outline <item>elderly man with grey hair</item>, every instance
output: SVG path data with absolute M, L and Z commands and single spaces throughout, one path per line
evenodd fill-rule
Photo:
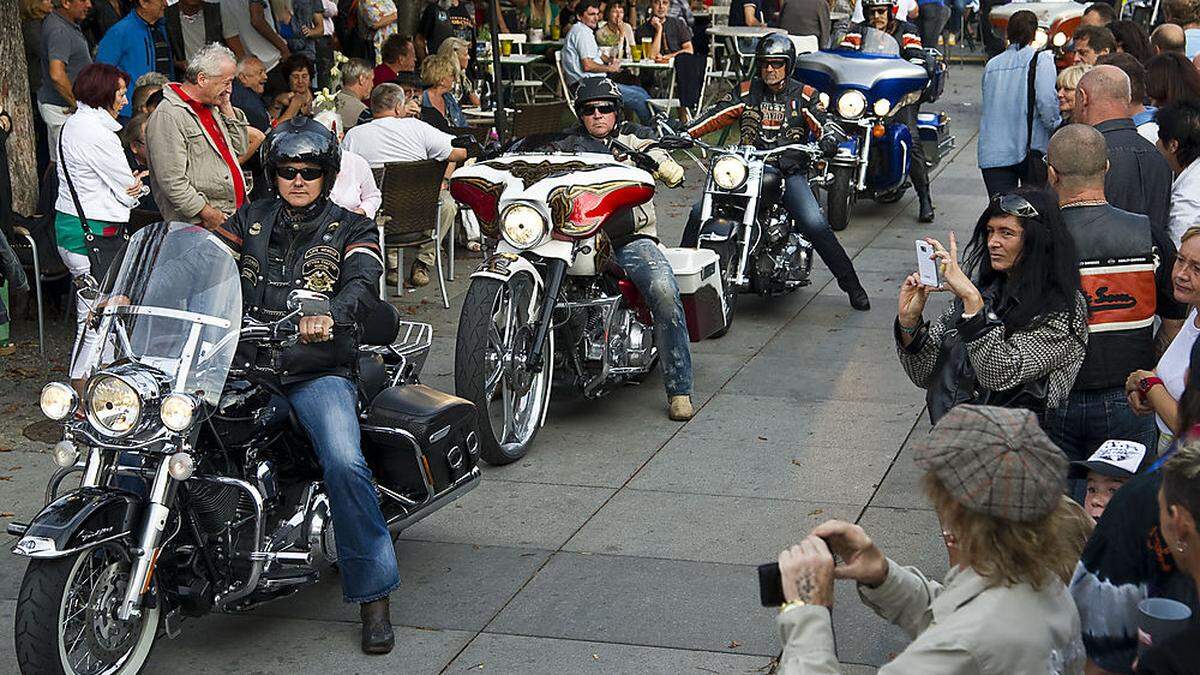
M 342 143 L 342 149 L 361 155 L 373 169 L 395 162 L 411 162 L 431 159 L 449 162 L 446 175 L 452 172 L 456 164 L 466 160 L 465 149 L 451 147 L 452 137 L 419 119 L 419 105 L 414 114 L 400 86 L 392 83 L 376 86 L 371 96 L 372 120 L 365 124 L 359 124 L 347 132 Z M 408 277 L 411 286 L 418 287 L 430 283 L 429 268 L 435 262 L 434 243 L 422 245 Z M 441 207 L 438 236 L 440 240 L 452 229 L 457 211 L 456 203 L 443 188 L 441 195 Z M 388 275 L 388 285 L 397 284 L 399 270 Z
M 369 121 L 372 116 L 367 105 L 363 101 L 369 98 L 374 86 L 374 67 L 363 59 L 352 58 L 342 68 L 342 85 L 335 98 L 337 112 L 341 120 L 343 130 L 347 130 L 363 122 Z
M 149 118 L 146 131 L 146 141 L 154 195 L 165 219 L 199 223 L 209 229 L 215 229 L 246 201 L 247 187 L 239 159 L 253 150 L 246 115 L 231 104 L 231 89 L 237 66 L 233 53 L 227 47 L 214 43 L 201 48 L 188 63 L 185 82 L 168 84 L 163 90 L 163 101 Z
M 1076 89 L 1076 103 L 1072 116 L 1073 121 L 1093 126 L 1103 135 L 1106 144 L 1109 169 L 1105 178 L 1104 187 L 1107 200 L 1114 207 L 1149 217 L 1156 239 L 1165 238 L 1167 234 L 1173 176 L 1170 167 L 1154 145 L 1138 134 L 1136 126 L 1130 115 L 1131 85 L 1127 74 L 1115 65 L 1098 65 L 1083 76 Z

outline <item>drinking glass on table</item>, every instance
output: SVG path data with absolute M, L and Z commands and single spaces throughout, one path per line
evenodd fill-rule
M 643 56 L 643 47 L 639 44 L 634 44 L 630 46 L 631 55 L 631 59 L 635 61 L 641 60 Z
M 501 40 L 501 56 L 510 56 L 512 52 L 512 40 Z
M 650 59 L 652 38 L 643 38 L 641 41 L 641 53 L 645 59 Z

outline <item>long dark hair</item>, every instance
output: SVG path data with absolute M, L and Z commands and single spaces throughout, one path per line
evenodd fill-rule
M 1018 218 L 1023 230 L 1022 252 L 1013 269 L 1007 272 L 993 270 L 987 247 L 988 232 L 987 225 L 993 217 L 1006 215 L 999 205 L 999 195 L 991 201 L 977 221 L 973 235 L 965 250 L 964 272 L 976 279 L 981 290 L 996 283 L 1000 284 L 1000 295 L 996 300 L 1003 311 L 1001 316 L 1008 334 L 1033 325 L 1051 312 L 1068 311 L 1073 326 L 1079 311 L 1078 299 L 1081 288 L 1074 242 L 1064 224 L 1056 198 L 1045 190 L 1023 186 L 1011 193 L 1022 197 L 1039 212 L 1037 217 Z
M 1186 379 L 1184 392 L 1180 399 L 1178 415 L 1179 425 L 1179 431 L 1177 435 L 1182 441 L 1189 435 L 1189 431 L 1200 422 L 1200 339 L 1193 343 L 1190 354 L 1188 374 Z

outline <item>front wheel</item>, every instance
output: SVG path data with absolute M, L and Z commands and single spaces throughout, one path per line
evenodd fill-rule
M 475 278 L 472 282 L 465 298 L 458 331 L 455 358 L 456 394 L 472 402 L 478 407 L 480 418 L 480 456 L 489 465 L 504 465 L 519 460 L 529 451 L 548 406 L 553 358 L 553 333 L 548 335 L 537 370 L 529 368 L 528 357 L 534 339 L 537 308 L 531 301 L 538 297 L 536 280 L 529 271 L 519 271 L 506 281 L 490 278 Z
M 158 608 L 141 607 L 141 616 L 124 621 L 117 618 L 116 613 L 124 597 L 131 564 L 123 550 L 115 544 L 105 544 L 62 559 L 29 561 L 20 590 L 15 614 L 15 647 L 20 671 L 25 674 L 82 675 L 133 675 L 143 667 L 154 644 L 160 612 Z
M 855 194 L 854 168 L 845 166 L 835 166 L 831 168 L 832 180 L 828 183 L 827 194 L 827 215 L 831 229 L 835 231 L 845 230 L 849 222 L 851 209 Z
M 724 312 L 725 326 L 708 337 L 712 339 L 721 338 L 731 330 L 739 294 L 733 283 L 734 268 L 736 264 L 735 240 L 730 240 L 718 246 L 702 245 L 702 248 L 710 249 L 718 254 L 724 301 Z

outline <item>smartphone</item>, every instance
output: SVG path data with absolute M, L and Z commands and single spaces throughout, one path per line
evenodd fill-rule
M 933 246 L 926 241 L 918 239 L 915 243 L 920 283 L 925 286 L 937 288 L 941 286 L 942 282 L 940 277 L 939 266 L 936 260 L 932 259 L 934 252 Z
M 779 607 L 786 603 L 783 593 L 781 571 L 777 562 L 758 565 L 759 588 L 761 604 L 765 607 Z

